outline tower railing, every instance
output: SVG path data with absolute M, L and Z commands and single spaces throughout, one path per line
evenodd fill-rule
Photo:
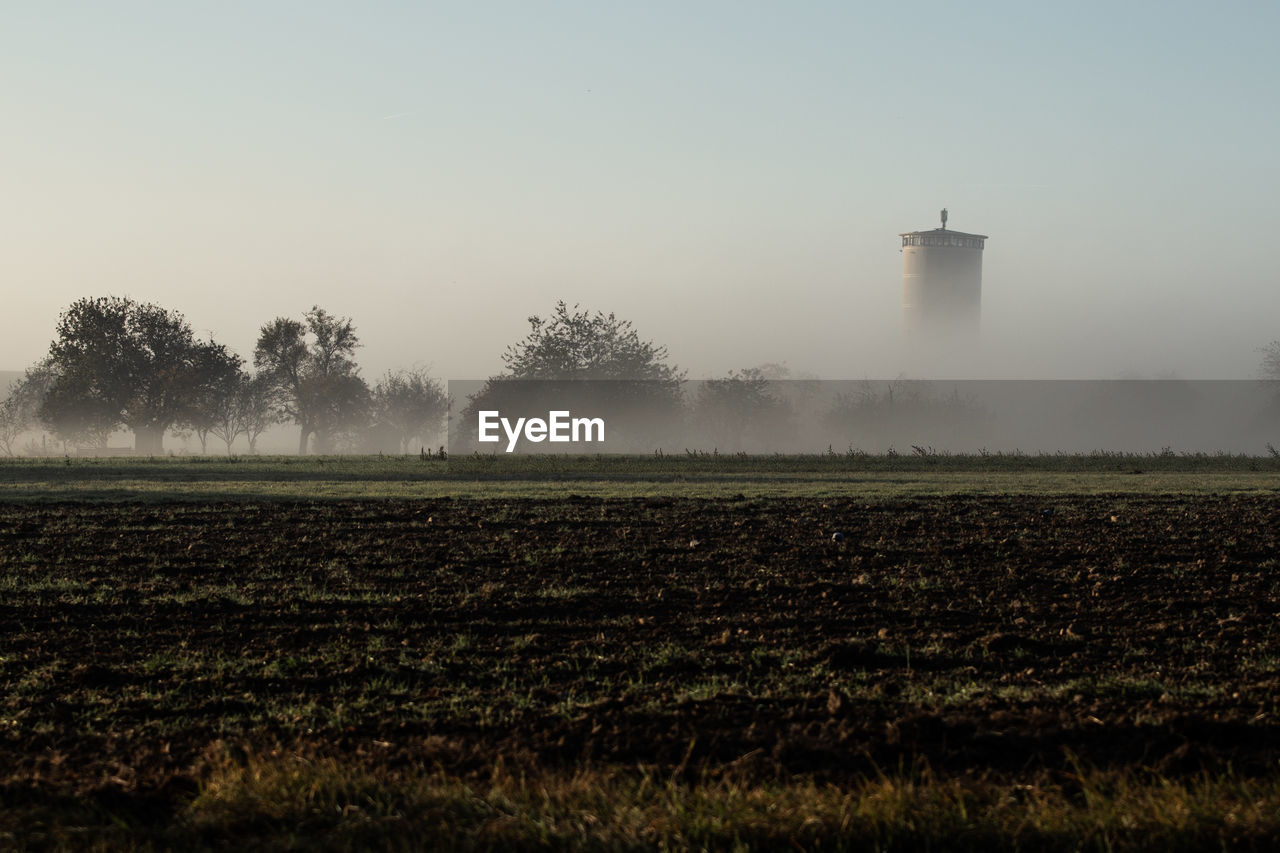
M 955 247 L 978 249 L 984 249 L 985 238 L 971 235 L 965 235 L 949 232 L 945 234 L 908 234 L 902 235 L 902 246 Z

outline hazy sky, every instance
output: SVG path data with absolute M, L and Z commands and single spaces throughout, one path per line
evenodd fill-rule
M 314 303 L 356 321 L 366 376 L 397 366 L 430 365 L 438 378 L 483 376 L 501 369 L 499 354 L 560 298 L 627 317 L 697 377 L 772 360 L 834 379 L 897 374 L 902 275 L 897 232 L 936 227 L 939 207 L 950 208 L 949 227 L 990 235 L 984 261 L 984 374 L 1041 378 L 1173 372 L 1192 379 L 1252 376 L 1259 346 L 1280 336 L 1280 291 L 1273 222 L 1280 192 L 1280 66 L 1275 49 L 1280 3 L 1120 3 L 589 2 L 11 2 L 0 11 L 0 275 L 6 286 L 0 368 L 20 369 L 45 353 L 59 312 L 79 296 L 115 294 L 165 304 L 249 357 L 259 326 L 276 315 L 300 316 Z

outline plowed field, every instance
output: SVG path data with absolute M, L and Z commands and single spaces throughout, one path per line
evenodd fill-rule
M 387 764 L 425 763 L 459 774 L 487 772 L 499 758 L 508 768 L 649 767 L 668 772 L 837 782 L 922 761 L 939 773 L 1039 777 L 1079 766 L 1151 769 L 1172 776 L 1227 768 L 1240 775 L 1275 775 L 1280 757 L 1280 578 L 1276 535 L 1280 497 L 986 496 L 927 498 L 869 504 L 853 499 L 546 499 L 0 506 L 1 766 L 8 793 L 103 790 L 169 803 L 195 788 L 194 769 L 211 748 L 288 746 Z

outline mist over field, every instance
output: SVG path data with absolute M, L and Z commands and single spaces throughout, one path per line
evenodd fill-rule
M 1272 450 L 1280 407 L 1280 389 L 1275 382 L 1144 380 L 1097 381 L 1051 380 L 899 381 L 774 380 L 754 382 L 717 380 L 684 382 L 671 403 L 653 399 L 639 383 L 613 382 L 508 382 L 518 387 L 497 403 L 462 405 L 465 401 L 485 398 L 484 381 L 450 381 L 449 394 L 458 402 L 449 419 L 448 449 L 452 454 L 625 453 L 680 455 L 797 453 L 848 456 L 883 454 L 926 456 L 957 454 L 1263 454 Z
M 18 171 L 6 191 L 0 272 L 9 286 L 0 367 L 19 371 L 44 356 L 57 316 L 79 297 L 117 295 L 168 306 L 247 359 L 263 323 L 317 306 L 356 322 L 366 377 L 403 367 L 428 367 L 438 379 L 492 375 L 529 317 L 561 300 L 628 318 L 695 379 L 769 362 L 823 378 L 1252 378 L 1280 307 L 1267 231 L 1280 174 L 1272 144 L 1280 134 L 1275 112 L 1256 108 L 1271 95 L 1276 8 L 1229 4 L 1162 15 L 1104 4 L 1029 10 L 995 3 L 956 16 L 947 4 L 916 5 L 906 28 L 896 8 L 648 3 L 638 7 L 401 6 L 205 9 L 134 3 L 14 10 L 0 67 L 17 84 L 0 95 L 0 124 Z M 986 235 L 980 340 L 958 352 L 903 338 L 899 232 L 936 227 L 941 206 L 950 207 L 953 228 Z

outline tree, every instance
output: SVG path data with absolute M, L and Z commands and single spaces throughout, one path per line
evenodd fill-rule
M 784 437 L 790 408 L 774 393 L 771 380 L 767 378 L 762 368 L 749 368 L 738 372 L 731 371 L 727 378 L 704 381 L 699 388 L 695 402 L 696 419 L 716 443 L 731 451 L 742 451 L 744 439 L 755 439 L 762 449 Z
M 29 428 L 30 422 L 24 416 L 15 399 L 11 396 L 0 402 L 0 451 L 6 456 L 13 457 L 13 442 Z
M 38 424 L 38 413 L 54 375 L 45 361 L 27 369 L 22 378 L 13 383 L 6 398 L 0 405 L 0 450 L 7 456 L 14 456 L 13 442 L 25 432 Z
M 40 420 L 63 437 L 104 439 L 112 431 L 123 426 L 134 433 L 137 453 L 162 454 L 164 435 L 170 428 L 191 418 L 207 385 L 238 369 L 239 359 L 218 343 L 197 341 L 184 316 L 153 304 L 140 304 L 128 298 L 104 297 L 76 301 L 61 315 L 46 363 L 53 375 L 40 408 Z
M 236 438 L 243 434 L 248 441 L 250 453 L 256 453 L 258 437 L 267 429 L 279 421 L 279 415 L 274 405 L 271 385 L 263 374 L 253 375 L 243 372 L 238 375 L 233 392 L 219 402 L 209 433 L 224 441 L 229 456 Z
M 191 428 L 196 434 L 201 446 L 201 454 L 207 453 L 207 443 L 210 433 L 221 438 L 229 420 L 238 420 L 238 397 L 241 385 L 249 379 L 241 369 L 242 361 L 239 357 L 214 348 L 208 348 L 201 353 L 194 366 L 198 376 L 197 391 L 187 411 L 181 419 L 182 424 Z M 227 442 L 229 451 L 234 436 Z
M 209 400 L 207 431 L 224 442 L 229 456 L 236 438 L 244 434 L 249 442 L 251 453 L 256 452 L 256 442 L 261 433 L 279 420 L 273 406 L 270 384 L 260 375 L 251 375 L 242 371 L 235 376 L 234 381 L 221 389 L 222 393 Z
M 558 301 L 551 319 L 529 316 L 530 332 L 523 340 L 507 349 L 502 358 L 507 370 L 503 375 L 490 378 L 479 392 L 471 397 L 463 416 L 466 434 L 474 432 L 477 412 L 490 409 L 517 416 L 545 416 L 550 409 L 563 409 L 612 419 L 609 434 L 612 447 L 621 447 L 627 441 L 650 443 L 676 428 L 683 409 L 682 372 L 667 363 L 667 348 L 641 339 L 631 323 L 600 312 L 591 313 Z
M 307 454 L 309 440 L 314 434 L 318 453 L 331 451 L 338 433 L 353 426 L 366 412 L 370 393 L 352 357 L 359 344 L 351 320 L 337 318 L 315 305 L 302 322 L 286 318 L 278 318 L 263 326 L 256 346 L 254 362 L 267 382 L 279 415 L 300 425 L 299 454 Z
M 273 404 L 273 395 L 271 383 L 266 376 L 257 373 L 242 387 L 239 399 L 239 412 L 242 433 L 248 441 L 250 454 L 256 454 L 258 437 L 267 429 L 281 420 Z
M 510 378 L 554 380 L 646 380 L 677 384 L 684 376 L 679 370 L 666 364 L 667 348 L 641 340 L 629 321 L 621 321 L 613 313 L 579 311 L 576 304 L 571 312 L 564 301 L 558 301 L 552 318 L 548 322 L 537 316 L 528 317 L 531 330 L 524 340 L 508 348 L 502 357 Z
M 388 445 L 393 442 L 399 453 L 407 453 L 412 440 L 426 441 L 438 435 L 449 406 L 448 394 L 442 386 L 421 370 L 389 372 L 375 386 L 372 397 L 375 431 L 386 436 Z
M 204 434 L 200 436 L 202 453 L 207 452 L 206 442 L 208 434 L 220 439 L 225 443 L 228 455 L 230 455 L 233 443 L 243 430 L 240 415 L 239 399 L 242 387 L 250 378 L 243 372 L 238 372 L 230 383 L 230 387 L 219 388 L 219 392 L 204 401 L 203 420 Z

